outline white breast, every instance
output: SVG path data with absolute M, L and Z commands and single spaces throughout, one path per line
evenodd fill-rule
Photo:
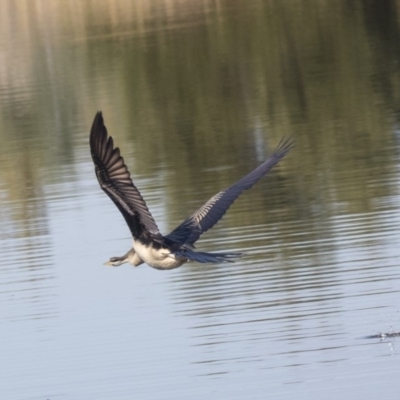
M 150 266 L 157 269 L 173 269 L 178 267 L 185 263 L 188 259 L 177 257 L 173 254 L 167 249 L 155 249 L 150 245 L 148 246 L 134 240 L 133 245 L 134 250 L 143 261 Z

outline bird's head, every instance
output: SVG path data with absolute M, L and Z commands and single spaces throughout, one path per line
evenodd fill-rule
M 122 264 L 127 262 L 128 261 L 120 257 L 113 257 L 108 261 L 103 264 L 103 265 L 116 267 L 121 265 Z

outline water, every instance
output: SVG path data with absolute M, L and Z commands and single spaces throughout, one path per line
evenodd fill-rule
M 397 398 L 400 391 L 398 338 L 392 334 L 400 331 L 399 296 L 400 287 L 399 104 L 399 2 L 355 2 L 205 1 L 103 1 L 95 5 L 88 1 L 18 2 L 3 0 L 0 5 L 0 249 L 0 391 L 2 399 L 287 399 L 355 399 Z M 112 256 L 123 255 L 130 245 L 129 231 L 116 208 L 98 186 L 89 153 L 88 134 L 95 111 L 100 110 L 162 232 L 166 234 L 210 197 L 255 167 L 271 153 L 283 135 L 295 137 L 296 147 L 271 173 L 237 201 L 218 225 L 201 237 L 197 248 L 210 251 L 242 251 L 246 255 L 233 265 L 186 265 L 174 271 L 157 271 L 146 266 L 110 268 L 101 265 Z

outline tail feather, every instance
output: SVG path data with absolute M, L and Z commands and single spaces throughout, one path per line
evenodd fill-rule
M 212 253 L 192 251 L 187 249 L 175 252 L 175 256 L 176 255 L 184 257 L 190 260 L 195 261 L 201 263 L 216 263 L 231 262 L 235 262 L 231 259 L 240 257 L 243 254 L 238 252 L 226 253 Z

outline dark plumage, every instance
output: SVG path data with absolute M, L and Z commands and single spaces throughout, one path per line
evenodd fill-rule
M 97 112 L 90 132 L 90 146 L 96 174 L 100 186 L 119 209 L 128 225 L 133 237 L 133 247 L 125 256 L 112 258 L 106 264 L 115 266 L 128 262 L 136 266 L 144 262 L 157 269 L 170 269 L 178 267 L 188 260 L 204 263 L 231 262 L 233 258 L 239 256 L 239 253 L 207 253 L 194 251 L 194 243 L 199 239 L 200 235 L 214 226 L 222 217 L 231 205 L 242 192 L 250 188 L 289 152 L 293 146 L 293 141 L 289 139 L 281 141 L 272 155 L 263 163 L 233 185 L 215 195 L 170 233 L 165 236 L 161 235 L 158 228 L 139 191 L 133 183 L 128 170 L 118 148 L 114 146 L 112 137 L 108 136 L 101 112 Z

